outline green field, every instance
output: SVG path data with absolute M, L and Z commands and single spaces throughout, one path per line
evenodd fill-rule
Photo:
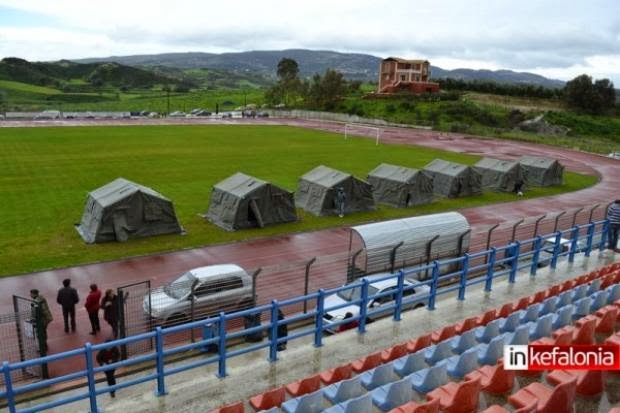
M 343 139 L 342 135 L 287 127 L 245 126 L 221 126 L 140 126 L 120 127 L 0 128 L 0 275 L 5 275 L 216 243 L 442 211 L 514 200 L 513 194 L 486 193 L 482 196 L 438 201 L 430 205 L 402 210 L 382 207 L 376 211 L 351 215 L 344 218 L 332 217 L 319 218 L 300 212 L 300 222 L 266 228 L 229 233 L 197 216 L 207 211 L 212 185 L 238 171 L 271 181 L 290 190 L 295 190 L 298 177 L 321 163 L 363 177 L 381 161 L 419 168 L 436 158 L 471 164 L 477 161 L 478 157 L 412 146 L 384 145 L 376 146 L 370 139 Z M 72 225 L 79 222 L 88 192 L 118 177 L 123 177 L 153 188 L 174 201 L 178 217 L 189 234 L 164 236 L 131 241 L 123 244 L 113 243 L 94 245 L 85 245 Z M 577 190 L 595 183 L 597 178 L 566 172 L 564 186 L 527 191 L 526 198 Z

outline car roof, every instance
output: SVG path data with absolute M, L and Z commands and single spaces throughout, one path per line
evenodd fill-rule
M 196 268 L 190 270 L 191 275 L 201 281 L 211 278 L 218 278 L 222 276 L 229 275 L 248 276 L 245 270 L 239 266 L 234 264 L 223 264 L 221 265 L 215 265 L 207 266 Z
M 369 276 L 362 277 L 361 279 L 367 280 L 376 288 L 382 289 L 388 287 L 397 285 L 397 277 L 394 273 L 394 277 L 386 279 L 379 281 L 374 281 L 383 278 L 393 274 L 389 273 L 380 273 L 382 274 L 377 274 Z M 406 278 L 404 283 L 411 284 Z

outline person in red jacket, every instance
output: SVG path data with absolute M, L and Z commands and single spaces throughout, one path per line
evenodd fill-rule
M 102 293 L 98 288 L 96 284 L 90 284 L 90 291 L 86 299 L 85 303 L 85 307 L 88 313 L 89 318 L 91 325 L 92 331 L 88 334 L 94 335 L 100 330 L 100 326 L 98 313 L 100 308 L 100 304 Z

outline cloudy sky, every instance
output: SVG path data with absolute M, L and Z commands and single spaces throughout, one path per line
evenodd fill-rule
M 382 1 L 360 0 L 314 0 L 310 1 L 242 0 L 227 1 L 219 0 L 105 0 L 0 0 L 0 57 L 14 56 L 32 60 L 51 60 L 119 55 L 193 51 L 226 52 L 296 48 L 366 53 L 382 57 L 427 58 L 435 65 L 448 69 L 461 67 L 527 71 L 565 80 L 586 72 L 596 78 L 607 77 L 620 87 L 620 2 L 616 0 L 441 0 L 425 1 L 403 0 Z

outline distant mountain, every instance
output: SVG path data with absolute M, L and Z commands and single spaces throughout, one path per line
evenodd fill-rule
M 217 54 L 196 52 L 184 53 L 173 53 L 150 55 L 116 56 L 101 58 L 94 58 L 74 60 L 81 63 L 108 62 L 115 62 L 132 66 L 165 66 L 186 69 L 206 68 L 224 70 L 241 73 L 252 73 L 275 77 L 278 62 L 285 57 L 292 58 L 298 62 L 301 76 L 306 77 L 311 76 L 315 73 L 323 73 L 328 67 L 342 72 L 347 78 L 376 81 L 381 58 L 366 54 L 344 53 L 329 51 L 317 51 L 301 49 L 289 49 L 278 51 L 250 51 L 246 52 Z M 496 71 L 465 69 L 445 70 L 439 67 L 431 66 L 432 78 L 453 78 L 467 80 L 492 80 L 498 82 L 540 85 L 555 88 L 564 86 L 564 81 L 550 79 L 532 73 L 503 70 Z

